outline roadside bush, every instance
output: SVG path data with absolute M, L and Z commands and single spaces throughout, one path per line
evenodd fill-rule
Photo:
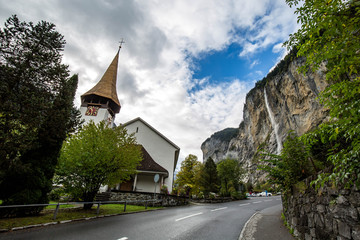
M 235 200 L 247 199 L 245 198 L 247 198 L 245 193 L 243 192 L 237 191 L 233 191 L 235 192 L 231 192 L 231 198 Z
M 182 196 L 182 197 L 186 196 L 186 190 L 184 188 L 180 188 L 178 191 L 178 196 Z
M 81 199 L 78 199 L 74 198 L 71 194 L 64 192 L 66 191 L 62 188 L 54 188 L 49 194 L 48 196 L 51 201 L 65 202 L 72 201 L 81 201 Z
M 168 187 L 166 185 L 162 185 L 160 191 L 160 193 L 167 195 L 169 194 Z
M 49 200 L 56 201 L 60 201 L 61 198 L 64 194 L 65 196 L 65 193 L 63 189 L 61 188 L 53 188 L 49 194 L 49 196 L 48 194 Z
M 203 192 L 199 192 L 197 196 L 197 198 L 201 199 L 199 198 L 205 198 L 205 196 Z
M 289 191 L 294 184 L 302 180 L 315 173 L 316 173 L 316 167 L 308 145 L 303 142 L 293 131 L 290 131 L 284 143 L 284 146 L 282 150 L 280 155 L 273 154 L 265 152 L 261 149 L 258 151 L 263 151 L 260 155 L 264 158 L 260 160 L 267 164 L 259 165 L 258 169 L 265 171 L 269 173 L 268 178 L 267 184 L 263 183 L 259 186 L 261 189 L 254 189 L 262 191 L 270 187 L 270 183 L 276 185 L 280 187 L 281 191 Z

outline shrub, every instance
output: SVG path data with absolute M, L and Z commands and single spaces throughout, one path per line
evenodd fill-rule
M 178 191 L 178 196 L 186 196 L 186 190 L 184 188 L 180 188 Z
M 162 185 L 160 189 L 160 193 L 168 195 L 169 194 L 168 187 L 166 185 Z

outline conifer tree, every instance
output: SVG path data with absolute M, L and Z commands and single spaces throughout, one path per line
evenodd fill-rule
M 74 107 L 73 102 L 78 80 L 77 75 L 70 77 L 68 67 L 61 63 L 65 42 L 64 37 L 56 31 L 54 24 L 42 21 L 35 25 L 31 22 L 22 22 L 14 15 L 7 20 L 4 28 L 0 30 L 0 79 L 1 83 L 0 90 L 0 101 L 2 105 L 0 111 L 0 198 L 4 204 L 17 204 L 48 203 L 47 195 L 52 186 L 52 179 L 62 143 L 68 133 L 76 129 L 80 122 L 79 113 Z M 41 209 L 27 209 L 10 214 L 18 215 L 32 213 L 36 213 Z
M 219 189 L 219 182 L 218 178 L 217 167 L 214 161 L 210 156 L 205 162 L 202 174 L 202 185 L 204 190 L 204 194 L 207 195 L 211 192 L 217 193 Z

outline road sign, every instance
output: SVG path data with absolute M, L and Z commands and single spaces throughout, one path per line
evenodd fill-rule
M 159 180 L 159 174 L 155 174 L 154 178 L 154 182 L 157 183 Z

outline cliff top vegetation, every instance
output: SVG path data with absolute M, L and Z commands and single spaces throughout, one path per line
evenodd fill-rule
M 224 142 L 228 142 L 233 138 L 237 136 L 239 131 L 239 128 L 226 128 L 226 129 L 216 132 L 215 133 L 211 135 L 211 137 L 207 139 L 204 143 L 210 140 L 210 138 L 215 138 L 219 140 Z
M 248 92 L 246 98 L 252 94 L 257 89 L 263 89 L 268 81 L 279 75 L 280 75 L 285 72 L 286 72 L 290 64 L 297 56 L 297 49 L 295 46 L 276 66 L 273 70 L 268 73 L 266 77 L 263 78 L 263 79 L 256 82 L 255 87 Z

